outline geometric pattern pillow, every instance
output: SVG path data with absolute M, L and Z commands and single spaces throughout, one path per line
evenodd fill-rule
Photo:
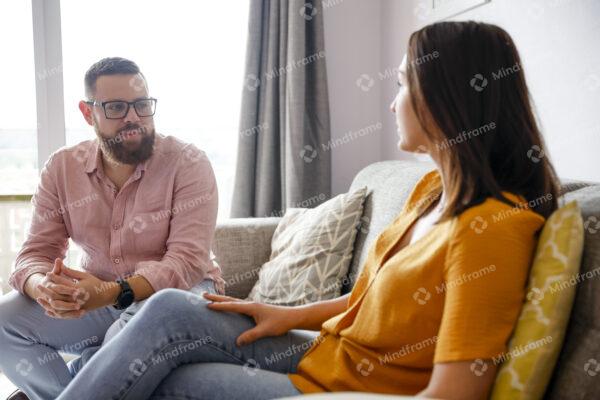
M 569 319 L 577 285 L 585 276 L 579 275 L 579 271 L 584 239 L 583 222 L 578 204 L 573 201 L 555 211 L 547 220 L 541 233 L 529 278 L 526 301 L 522 308 L 518 321 L 508 345 L 508 351 L 493 362 L 503 362 L 497 375 L 490 400 L 512 399 L 521 400 L 537 400 L 542 398 L 559 355 Z
M 357 230 L 363 211 L 363 205 L 367 191 L 366 187 L 351 193 L 341 194 L 313 209 L 297 208 L 290 208 L 286 212 L 275 231 L 272 239 L 270 260 L 261 267 L 258 280 L 249 295 L 248 300 L 264 303 L 290 306 L 310 303 L 339 297 L 352 257 Z

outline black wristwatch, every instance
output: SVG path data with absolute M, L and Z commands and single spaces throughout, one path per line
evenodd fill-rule
M 128 307 L 135 301 L 134 293 L 131 287 L 127 281 L 122 279 L 117 279 L 116 281 L 121 287 L 121 291 L 117 298 L 116 302 L 113 306 L 115 309 L 120 310 L 126 309 Z

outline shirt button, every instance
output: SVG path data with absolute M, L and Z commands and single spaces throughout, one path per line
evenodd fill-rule
M 120 226 L 119 224 L 115 224 L 114 226 L 113 224 L 113 229 L 116 230 L 117 230 L 121 227 Z
M 114 263 L 119 264 L 120 263 L 120 259 L 118 258 L 116 258 L 112 261 L 114 261 Z

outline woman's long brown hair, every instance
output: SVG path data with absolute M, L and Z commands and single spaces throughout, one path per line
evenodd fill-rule
M 502 195 L 502 191 L 507 191 L 524 197 L 534 211 L 547 218 L 557 208 L 559 191 L 558 181 L 534 115 L 518 51 L 508 33 L 495 25 L 471 22 L 442 22 L 429 25 L 413 33 L 410 38 L 407 59 L 407 74 L 410 97 L 417 116 L 431 141 L 438 146 L 442 173 L 445 173 L 446 205 L 441 220 L 458 215 L 467 208 L 482 202 L 488 197 L 494 197 L 513 206 L 517 205 Z M 426 121 L 433 122 L 436 129 L 427 129 Z

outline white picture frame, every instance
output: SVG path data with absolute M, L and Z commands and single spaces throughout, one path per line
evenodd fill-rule
M 425 11 L 430 20 L 440 21 L 451 18 L 470 10 L 482 6 L 491 2 L 491 0 L 427 0 L 425 6 L 430 9 Z

